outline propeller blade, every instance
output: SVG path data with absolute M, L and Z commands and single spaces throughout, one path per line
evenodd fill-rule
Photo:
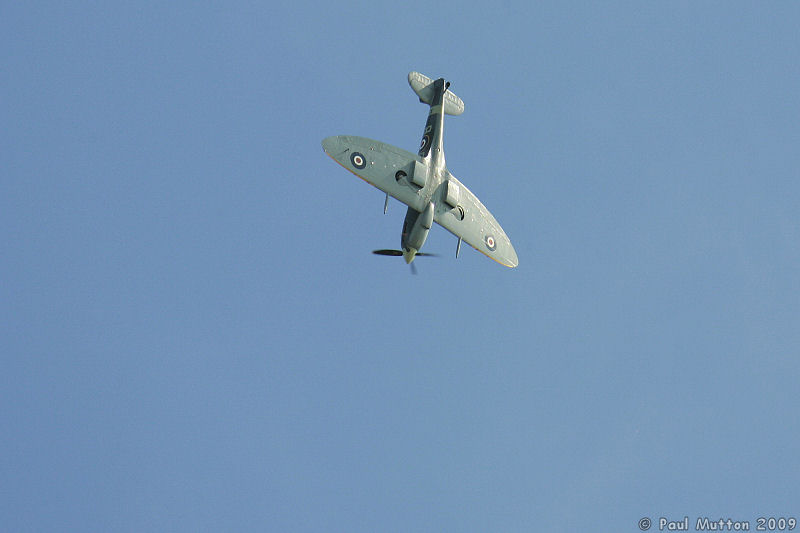
M 403 252 L 401 250 L 387 249 L 381 249 L 379 250 L 373 250 L 372 253 L 376 255 L 391 256 L 400 257 L 398 256 L 403 256 Z M 414 255 L 417 257 L 421 256 L 430 257 L 440 257 L 440 254 L 422 252 L 418 252 Z
M 417 269 L 414 262 L 409 263 L 411 270 L 411 271 L 413 275 L 417 275 L 418 273 Z
M 403 252 L 399 250 L 383 249 L 381 250 L 375 250 L 371 253 L 378 255 L 389 256 L 402 256 Z

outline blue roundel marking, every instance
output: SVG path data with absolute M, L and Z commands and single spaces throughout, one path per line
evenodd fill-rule
M 487 234 L 484 238 L 484 241 L 486 246 L 488 250 L 492 252 L 496 250 L 496 242 L 494 238 L 491 234 Z
M 362 153 L 357 152 L 353 152 L 350 157 L 351 164 L 357 169 L 361 169 L 365 168 L 366 164 L 366 160 Z

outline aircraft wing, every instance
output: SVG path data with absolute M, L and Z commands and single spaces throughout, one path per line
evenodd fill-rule
M 419 193 L 420 187 L 413 182 L 415 170 L 421 163 L 421 157 L 388 144 L 362 137 L 341 135 L 325 138 L 322 142 L 323 150 L 340 165 L 365 181 L 410 207 L 420 212 L 426 207 L 427 203 Z
M 452 208 L 446 201 L 438 202 L 433 220 L 483 254 L 505 266 L 513 268 L 518 265 L 518 258 L 513 246 L 501 226 L 475 195 L 454 177 L 450 174 L 449 179 L 455 187 L 444 184 L 448 189 L 458 191 L 454 194 L 443 190 L 442 194 L 446 196 L 450 193 L 452 203 L 456 203 L 458 207 Z
M 331 136 L 322 141 L 323 150 L 340 165 L 365 181 L 419 212 L 423 212 L 429 202 L 419 193 L 425 181 L 415 181 L 416 177 L 421 175 L 424 165 L 421 157 L 397 147 L 363 137 L 351 136 Z M 455 187 L 443 183 L 434 194 L 438 195 L 433 220 L 480 252 L 500 263 L 511 268 L 518 266 L 517 255 L 502 227 L 474 194 L 448 172 L 449 180 Z M 447 203 L 448 190 L 458 190 L 456 198 L 451 192 L 449 199 L 456 207 Z

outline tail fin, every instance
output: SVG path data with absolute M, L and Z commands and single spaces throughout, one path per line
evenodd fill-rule
M 410 85 L 419 98 L 421 103 L 431 104 L 434 96 L 434 81 L 428 77 L 418 72 L 413 71 L 408 74 L 408 81 Z M 465 108 L 463 101 L 451 91 L 447 90 L 444 95 L 444 103 L 443 110 L 445 114 L 456 116 L 463 113 Z

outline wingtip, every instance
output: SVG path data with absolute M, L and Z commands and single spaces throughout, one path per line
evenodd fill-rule
M 516 268 L 519 264 L 519 262 L 518 257 L 514 249 L 512 248 L 513 257 L 510 261 L 510 265 L 506 265 L 510 268 Z
M 332 145 L 335 138 L 335 136 L 331 136 L 324 138 L 321 142 L 322 149 L 327 153 L 330 153 L 330 149 Z
M 515 257 L 514 260 L 506 263 L 498 261 L 502 265 L 512 269 L 517 268 L 519 264 L 518 260 Z

